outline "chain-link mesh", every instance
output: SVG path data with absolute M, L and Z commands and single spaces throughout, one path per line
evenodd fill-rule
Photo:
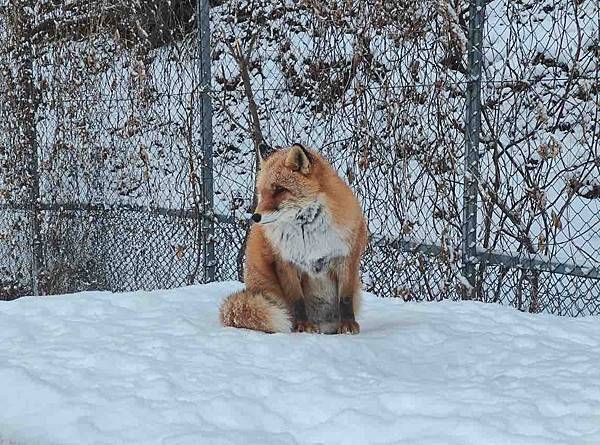
M 535 259 L 541 269 L 558 268 L 567 273 L 579 268 L 583 275 L 600 269 L 600 182 L 599 117 L 600 6 L 594 1 L 568 2 L 530 1 L 520 2 L 498 0 L 488 3 L 483 54 L 485 59 L 482 94 L 481 195 L 481 226 L 478 244 L 483 251 L 500 256 L 521 254 Z M 600 280 L 503 267 L 512 265 L 509 258 L 490 268 L 482 264 L 479 273 L 485 280 L 482 289 L 486 299 L 505 301 L 534 312 L 543 311 L 572 315 L 599 313 Z
M 464 143 L 462 116 L 464 108 L 465 35 L 457 35 L 458 17 L 450 4 L 415 2 L 399 5 L 394 2 L 305 2 L 277 4 L 268 1 L 228 2 L 213 9 L 214 42 L 215 126 L 228 130 L 215 133 L 217 192 L 221 198 L 215 209 L 238 218 L 251 208 L 256 146 L 264 139 L 268 144 L 285 146 L 297 141 L 318 148 L 333 164 L 357 192 L 363 204 L 373 238 L 364 265 L 366 286 L 381 295 L 428 295 L 432 298 L 442 298 L 452 292 L 456 284 L 452 271 L 460 232 L 460 204 L 461 160 Z M 398 237 L 433 244 L 443 243 L 446 254 L 433 260 L 403 253 L 396 245 Z M 233 238 L 243 241 L 244 226 L 236 226 Z
M 214 139 L 221 170 L 217 189 L 224 200 L 218 210 L 237 217 L 251 209 L 256 147 L 263 139 L 275 146 L 300 141 L 321 149 L 359 194 L 369 221 L 371 241 L 363 266 L 366 287 L 380 295 L 420 300 L 459 298 L 467 280 L 462 274 L 461 251 L 464 199 L 463 192 L 466 93 L 469 83 L 469 2 L 307 2 L 279 5 L 261 1 L 226 3 L 213 9 L 216 40 L 214 57 L 216 125 L 229 129 Z M 525 310 L 574 315 L 597 312 L 598 279 L 569 276 L 569 265 L 578 265 L 583 273 L 597 271 L 600 252 L 598 199 L 598 5 L 594 2 L 532 2 L 476 2 L 486 13 L 482 53 L 482 99 L 476 111 L 481 115 L 480 176 L 476 178 L 479 206 L 475 269 L 478 299 L 511 304 Z M 245 225 L 231 226 L 232 237 L 242 249 Z M 227 265 L 231 271 L 242 258 L 234 250 Z
M 8 300 L 31 293 L 31 243 L 32 237 L 31 224 L 31 213 L 25 210 L 16 210 L 0 207 L 0 247 L 0 300 Z
M 196 32 L 196 2 L 143 0 L 128 2 L 101 0 L 68 2 L 13 0 L 1 5 L 0 92 L 0 159 L 3 165 L 0 180 L 1 231 L 0 254 L 0 297 L 9 297 L 15 293 L 56 293 L 92 288 L 120 290 L 176 286 L 203 280 L 202 235 L 198 217 L 204 212 L 201 168 L 203 160 L 202 117 L 198 111 L 201 94 L 198 36 Z
M 418 301 L 460 297 L 472 282 L 463 272 L 465 261 L 473 262 L 477 298 L 514 305 L 522 310 L 574 315 L 598 313 L 600 253 L 599 104 L 600 11 L 596 1 L 437 0 L 354 2 L 318 1 L 282 2 L 236 0 L 212 2 L 210 62 L 199 42 L 196 2 L 138 0 L 129 6 L 109 0 L 42 3 L 28 9 L 28 1 L 12 1 L 3 6 L 1 30 L 8 43 L 1 51 L 2 82 L 0 158 L 4 166 L 0 184 L 0 209 L 6 217 L 0 225 L 0 271 L 5 296 L 30 292 L 35 258 L 41 256 L 41 293 L 90 288 L 127 289 L 169 287 L 203 280 L 206 268 L 207 220 L 215 221 L 215 280 L 242 278 L 247 219 L 252 210 L 257 148 L 262 144 L 285 146 L 297 141 L 322 151 L 359 195 L 369 222 L 370 242 L 363 264 L 365 288 L 378 294 Z M 476 182 L 475 215 L 465 212 L 465 149 L 475 130 L 481 142 L 470 152 L 479 166 Z M 210 142 L 203 125 L 206 83 L 200 66 L 212 63 L 212 170 L 203 156 Z M 477 220 L 477 242 L 465 257 L 463 229 L 471 217 Z M 482 31 L 481 79 L 472 62 L 475 31 Z M 210 190 L 204 193 L 209 170 L 213 172 L 214 208 L 210 206 Z M 469 15 L 485 9 L 483 30 Z M 468 91 L 480 82 L 481 103 Z M 29 90 L 26 63 L 33 63 Z M 472 125 L 473 116 L 481 117 L 481 129 Z M 469 96 L 474 114 L 465 116 Z M 21 47 L 28 35 L 33 45 Z

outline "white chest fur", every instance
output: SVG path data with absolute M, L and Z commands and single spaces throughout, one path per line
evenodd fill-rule
M 294 263 L 306 271 L 313 273 L 320 273 L 325 271 L 332 260 L 349 255 L 349 246 L 343 232 L 333 224 L 331 216 L 323 205 L 317 200 L 304 207 L 280 210 L 266 219 L 264 226 L 266 235 L 283 259 Z

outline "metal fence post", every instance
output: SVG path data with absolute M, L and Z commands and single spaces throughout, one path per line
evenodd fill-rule
M 35 296 L 41 295 L 44 291 L 40 287 L 40 275 L 42 271 L 43 263 L 43 257 L 41 225 L 41 221 L 42 217 L 41 213 L 40 176 L 38 155 L 37 136 L 35 129 L 35 117 L 36 111 L 32 110 L 31 114 L 32 120 L 30 124 L 32 135 L 30 144 L 31 148 L 30 171 L 29 179 L 31 188 L 30 199 L 32 207 L 32 294 Z M 32 102 L 31 106 L 34 106 Z
M 198 40 L 200 47 L 200 76 L 201 88 L 200 111 L 202 139 L 202 165 L 201 169 L 203 190 L 203 213 L 201 218 L 203 234 L 204 282 L 210 282 L 215 280 L 214 217 L 213 157 L 212 105 L 210 93 L 211 87 L 210 9 L 209 0 L 198 0 L 197 5 Z
M 473 298 L 477 286 L 475 262 L 476 258 L 477 238 L 478 187 L 477 180 L 479 173 L 479 148 L 481 124 L 481 94 L 482 52 L 482 37 L 484 21 L 485 0 L 470 0 L 469 11 L 468 53 L 466 100 L 465 163 L 463 209 L 462 244 L 462 254 L 463 274 L 468 282 L 462 298 L 468 299 Z
M 39 100 L 35 86 L 34 65 L 34 51 L 33 44 L 29 37 L 34 21 L 32 14 L 34 10 L 34 1 L 29 0 L 12 4 L 15 21 L 14 28 L 18 42 L 17 49 L 17 61 L 18 65 L 17 80 L 18 87 L 16 116 L 19 129 L 17 150 L 28 160 L 26 179 L 27 183 L 29 207 L 31 214 L 31 289 L 32 295 L 39 295 L 44 292 L 40 287 L 40 276 L 43 266 L 43 257 L 41 227 L 39 158 L 36 123 L 36 117 L 39 104 Z

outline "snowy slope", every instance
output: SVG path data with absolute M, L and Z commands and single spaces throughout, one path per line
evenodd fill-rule
M 164 291 L 117 294 L 91 292 L 56 297 L 26 298 L 0 304 L 0 443 L 33 444 L 285 444 L 308 443 L 513 444 L 600 444 L 600 320 L 594 317 L 573 319 L 527 314 L 505 307 L 468 302 L 412 303 L 366 296 L 361 322 L 363 331 L 359 336 L 331 336 L 298 334 L 272 335 L 220 327 L 217 321 L 218 304 L 226 294 L 241 284 L 232 282 Z

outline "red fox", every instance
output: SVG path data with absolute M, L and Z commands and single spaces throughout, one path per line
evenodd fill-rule
M 355 317 L 359 309 L 361 288 L 359 273 L 360 260 L 367 243 L 367 227 L 360 204 L 348 185 L 340 178 L 328 162 L 316 152 L 297 143 L 289 148 L 276 150 L 268 156 L 261 157 L 257 186 L 258 203 L 246 247 L 245 290 L 229 295 L 220 308 L 220 320 L 223 325 L 269 332 L 358 333 L 360 329 Z

